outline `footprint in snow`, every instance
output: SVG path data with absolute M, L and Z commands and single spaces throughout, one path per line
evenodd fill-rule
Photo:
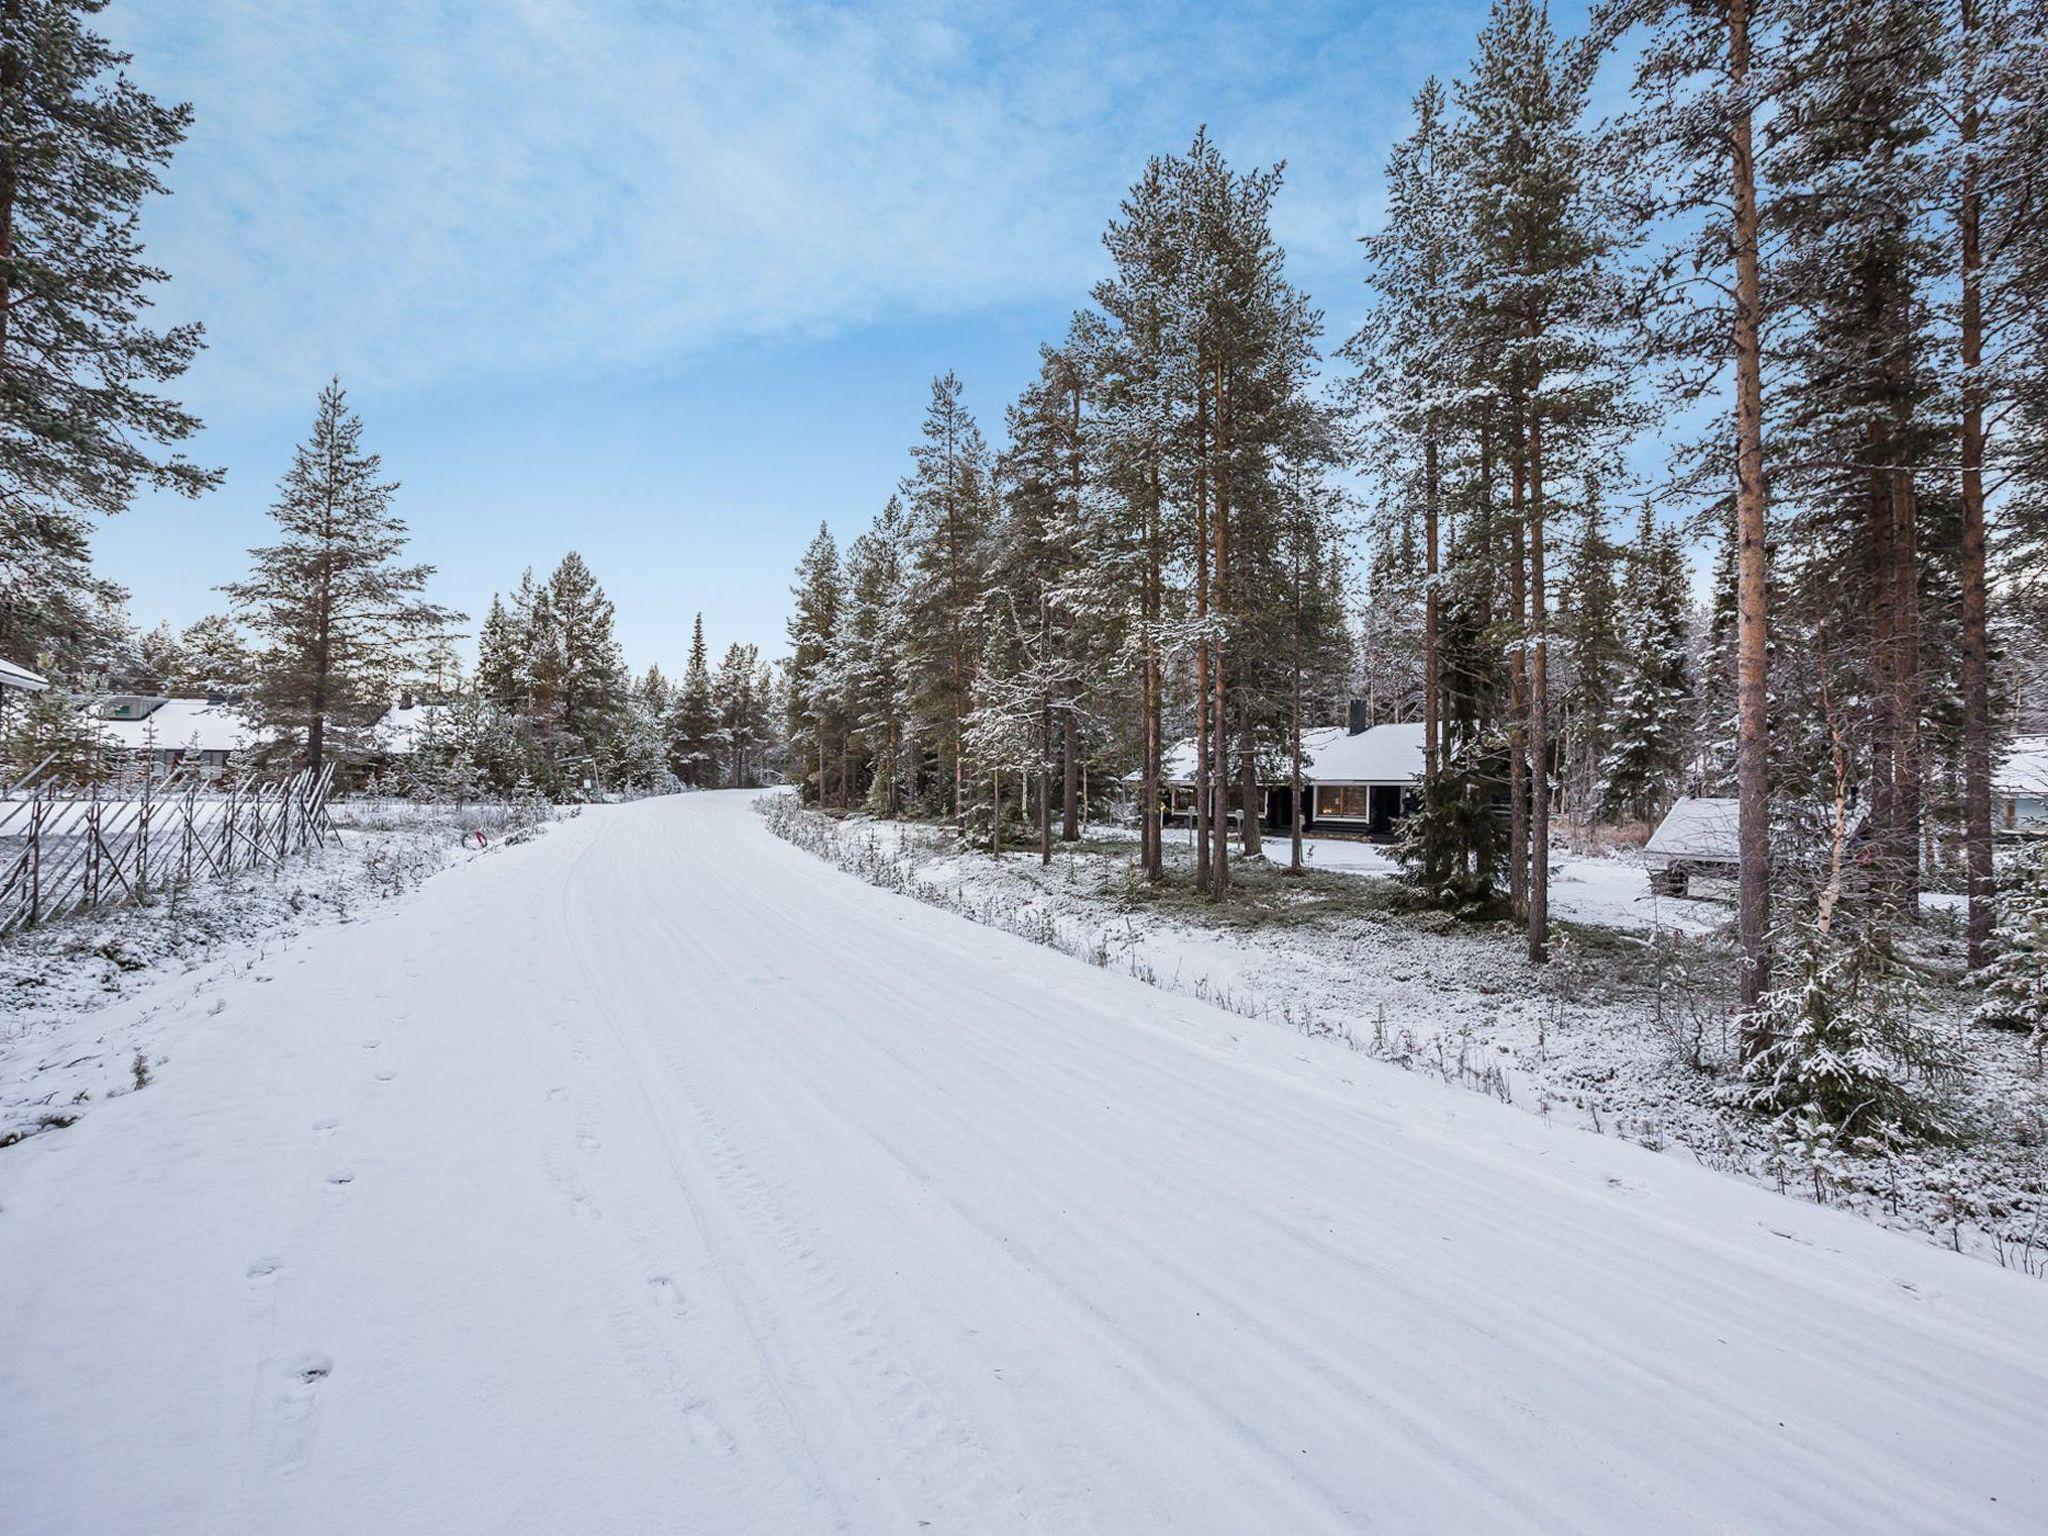
M 252 1287 L 259 1288 L 273 1283 L 283 1267 L 283 1259 L 276 1256 L 264 1256 L 251 1261 L 246 1270 L 246 1276 Z
M 377 1083 L 387 1083 L 393 1080 L 396 1075 L 395 1070 L 385 1069 L 374 1074 Z
M 578 1136 L 578 1144 L 581 1149 L 587 1152 L 599 1149 L 601 1145 L 599 1138 L 594 1135 L 586 1133 Z
M 337 1129 L 340 1122 L 337 1117 L 325 1117 L 314 1122 L 311 1127 L 314 1132 L 324 1135 L 330 1135 Z
M 647 1281 L 657 1303 L 665 1310 L 675 1316 L 683 1316 L 686 1310 L 682 1294 L 673 1279 L 666 1275 L 652 1275 Z
M 561 1085 L 549 1088 L 547 1096 L 550 1101 L 565 1101 L 567 1097 L 567 1089 Z

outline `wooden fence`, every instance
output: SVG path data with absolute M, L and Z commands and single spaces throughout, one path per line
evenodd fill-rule
M 0 938 L 54 919 L 146 899 L 184 885 L 252 869 L 282 869 L 289 858 L 326 844 L 336 835 L 327 809 L 333 766 L 318 771 L 218 783 L 175 771 L 166 777 L 151 772 L 126 785 L 23 782 L 0 797 Z

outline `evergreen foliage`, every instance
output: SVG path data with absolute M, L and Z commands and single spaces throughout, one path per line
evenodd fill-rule
M 381 460 L 362 448 L 362 420 L 349 411 L 338 379 L 322 389 L 310 439 L 296 450 L 270 511 L 282 534 L 280 543 L 251 550 L 252 575 L 223 588 L 263 645 L 255 659 L 248 703 L 260 723 L 296 743 L 305 763 L 318 770 L 330 751 L 358 755 L 368 747 L 363 734 L 392 704 L 401 672 L 416 647 L 462 617 L 420 598 L 434 567 L 400 562 L 408 530 L 391 508 L 397 487 L 380 479 Z

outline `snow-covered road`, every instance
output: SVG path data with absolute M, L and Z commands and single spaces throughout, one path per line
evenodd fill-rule
M 1049 1532 L 2037 1532 L 2048 1528 L 2048 1286 L 1172 996 L 865 886 L 772 839 L 736 794 L 604 807 L 437 879 L 397 912 L 308 935 L 167 1024 L 156 1083 L 0 1155 L 0 1528 L 8 1532 Z

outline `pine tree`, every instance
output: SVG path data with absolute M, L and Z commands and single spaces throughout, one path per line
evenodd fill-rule
M 579 554 L 571 550 L 533 597 L 527 674 L 531 680 L 531 715 L 544 748 L 563 767 L 589 759 L 601 784 L 606 771 L 616 769 L 613 753 L 626 710 L 628 675 L 614 636 L 614 607 Z
M 965 720 L 973 706 L 974 673 L 981 649 L 984 536 L 989 521 L 986 444 L 963 402 L 961 382 L 950 372 L 934 381 L 919 443 L 913 450 L 914 469 L 899 491 L 912 525 L 912 575 L 906 607 L 907 636 L 913 660 L 912 705 L 922 740 L 936 758 L 942 802 L 957 824 L 964 827 L 966 766 L 964 754 Z
M 728 647 L 714 680 L 713 695 L 718 721 L 718 739 L 728 788 L 742 788 L 758 782 L 756 756 L 764 741 L 764 722 L 769 704 L 768 693 L 759 674 L 760 663 L 757 648 L 735 642 Z
M 203 617 L 186 628 L 179 637 L 178 650 L 182 669 L 176 680 L 181 691 L 208 696 L 238 697 L 249 687 L 255 664 L 253 653 L 234 621 L 226 615 L 216 614 Z
M 1526 540 L 1526 567 L 1518 554 L 1511 565 L 1516 690 L 1521 704 L 1510 766 L 1519 779 L 1525 735 L 1528 779 L 1527 835 L 1511 851 L 1511 890 L 1525 893 L 1530 959 L 1547 958 L 1549 825 L 1553 785 L 1548 524 L 1561 488 L 1580 482 L 1628 420 L 1619 357 L 1609 341 L 1623 310 L 1601 164 L 1582 122 L 1590 54 L 1559 43 L 1545 11 L 1530 0 L 1495 0 L 1469 79 L 1460 84 L 1461 138 L 1479 329 L 1493 359 L 1494 393 L 1504 409 L 1513 537 Z M 1521 795 L 1515 792 L 1513 810 L 1522 819 Z
M 1431 76 L 1414 100 L 1415 129 L 1394 147 L 1386 169 L 1387 222 L 1380 233 L 1365 240 L 1376 304 L 1345 350 L 1361 367 L 1353 405 L 1365 418 L 1368 452 L 1391 504 L 1383 507 L 1399 529 L 1401 561 L 1375 569 L 1375 589 L 1393 588 L 1404 576 L 1421 577 L 1420 690 L 1425 728 L 1425 779 L 1437 773 L 1442 742 L 1438 583 L 1450 438 L 1471 405 L 1474 374 L 1462 329 L 1467 241 L 1456 140 L 1450 129 L 1443 86 Z M 1410 554 L 1417 511 L 1422 524 L 1420 568 Z M 1376 600 L 1370 611 L 1386 612 Z
M 1646 503 L 1634 548 L 1630 551 L 1628 593 L 1621 622 L 1623 643 L 1619 686 L 1614 699 L 1612 741 L 1600 766 L 1599 787 L 1601 812 L 1609 818 L 1640 821 L 1651 819 L 1673 798 L 1684 771 L 1693 699 L 1688 579 L 1683 548 L 1674 530 L 1657 527 Z
M 156 450 L 196 433 L 198 418 L 151 389 L 181 376 L 203 343 L 197 324 L 154 330 L 142 322 L 150 289 L 168 276 L 146 262 L 138 235 L 140 207 L 167 190 L 160 177 L 191 123 L 190 107 L 160 105 L 120 71 L 130 60 L 85 24 L 105 0 L 7 0 L 0 8 L 0 651 L 20 656 L 65 647 L 110 591 L 89 572 L 87 516 L 123 511 L 141 485 L 194 497 L 219 482 L 220 473 Z
M 695 618 L 686 669 L 667 722 L 669 766 L 681 781 L 695 788 L 713 788 L 718 784 L 717 715 L 703 632 L 703 621 L 701 612 Z
M 795 604 L 788 630 L 791 653 L 786 665 L 788 724 L 787 739 L 806 798 L 821 804 L 847 801 L 844 765 L 841 759 L 843 706 L 831 664 L 845 600 L 844 585 L 837 547 L 827 526 L 822 523 L 798 566 L 793 594 Z M 836 796 L 830 773 L 840 771 Z
M 381 460 L 362 449 L 362 422 L 349 410 L 338 379 L 322 390 L 310 440 L 297 449 L 270 512 L 285 536 L 280 543 L 253 549 L 251 577 L 223 588 L 247 624 L 263 640 L 248 701 L 262 724 L 302 738 L 304 762 L 318 772 L 332 746 L 345 748 L 388 707 L 410 649 L 463 616 L 419 599 L 434 567 L 397 563 L 408 539 L 405 525 L 391 509 L 397 486 L 380 480 Z
M 1641 167 L 1640 185 L 1662 191 L 1641 200 L 1639 227 L 1680 231 L 1646 282 L 1652 349 L 1670 366 L 1665 392 L 1681 402 L 1700 398 L 1727 379 L 1733 432 L 1715 431 L 1691 463 L 1731 504 L 1729 652 L 1740 855 L 1738 928 L 1743 958 L 1741 985 L 1744 1007 L 1754 1010 L 1771 983 L 1770 739 L 1767 659 L 1769 622 L 1763 340 L 1772 317 L 1764 292 L 1763 205 L 1756 147 L 1756 119 L 1768 113 L 1783 72 L 1774 51 L 1776 0 L 1605 0 L 1595 13 L 1597 35 L 1611 40 L 1637 25 L 1648 29 L 1632 86 L 1637 109 L 1622 123 L 1616 153 Z M 1708 674 L 1714 687 L 1722 684 L 1718 667 Z M 1751 1031 L 1745 1049 L 1754 1050 L 1760 1039 Z

